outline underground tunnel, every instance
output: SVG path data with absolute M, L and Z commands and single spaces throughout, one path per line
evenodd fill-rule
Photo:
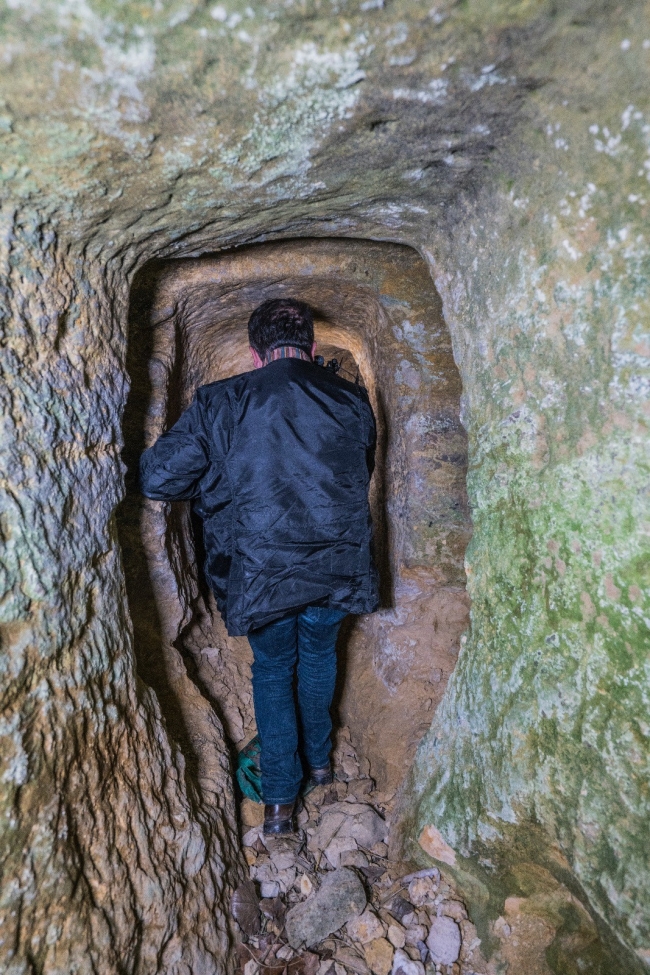
M 0 445 L 0 970 L 10 975 L 326 975 L 433 975 L 432 929 L 460 930 L 459 975 L 643 975 L 650 970 L 649 390 L 650 18 L 645 0 L 431 0 L 147 0 L 119 3 L 12 0 L 0 12 Z M 304 798 L 302 870 L 261 850 L 253 807 L 232 787 L 236 761 L 254 733 L 247 641 L 226 636 L 201 571 L 201 527 L 189 506 L 144 501 L 133 479 L 138 454 L 181 414 L 197 385 L 250 368 L 243 330 L 250 310 L 264 297 L 297 293 L 314 306 L 320 351 L 368 388 L 380 428 L 378 463 L 370 491 L 383 589 L 378 613 L 348 621 L 340 639 L 335 791 Z M 283 921 L 275 897 L 318 907 L 322 883 L 343 868 L 354 872 L 371 914 L 304 949 L 283 945 L 270 967 L 241 954 Z M 244 934 L 252 880 L 261 933 Z
M 186 261 L 155 262 L 142 268 L 131 289 L 127 364 L 132 386 L 124 417 L 125 460 L 129 469 L 127 496 L 117 514 L 139 677 L 156 692 L 167 725 L 184 752 L 188 775 L 200 787 L 200 757 L 193 748 L 192 705 L 173 675 L 185 667 L 193 694 L 199 693 L 223 725 L 232 770 L 255 733 L 250 676 L 252 653 L 247 638 L 228 636 L 202 571 L 202 526 L 189 503 L 151 502 L 138 494 L 137 454 L 174 423 L 201 386 L 251 369 L 246 324 L 253 309 L 269 298 L 293 297 L 307 302 L 314 311 L 317 349 L 325 361 L 337 360 L 339 376 L 366 387 L 377 419 L 377 448 L 370 497 L 381 594 L 381 610 L 368 616 L 348 617 L 338 641 L 339 671 L 335 711 L 334 786 L 306 795 L 300 814 L 313 860 L 283 848 L 279 852 L 255 831 L 260 813 L 244 798 L 239 812 L 244 854 L 264 903 L 281 912 L 290 933 L 299 880 L 309 891 L 322 880 L 321 861 L 333 869 L 332 878 L 352 867 L 362 870 L 368 883 L 384 883 L 369 897 L 385 901 L 391 800 L 402 782 L 454 668 L 469 611 L 463 561 L 471 530 L 466 490 L 467 442 L 459 417 L 461 385 L 439 299 L 424 260 L 410 247 L 360 240 L 288 240 Z M 373 939 L 350 917 L 360 931 L 356 953 L 330 937 L 342 920 L 294 936 L 294 948 L 303 940 L 368 971 L 360 944 L 371 941 L 402 952 L 405 966 L 420 958 L 414 941 L 431 926 L 425 910 L 443 890 L 428 876 L 413 881 L 425 926 L 401 927 L 396 916 L 374 921 Z M 249 930 L 239 915 L 249 952 L 267 945 L 254 922 Z M 344 815 L 334 836 L 318 839 L 337 811 Z M 238 804 L 243 799 L 232 775 L 222 783 Z M 451 964 L 462 950 L 459 945 L 440 957 Z M 290 946 L 276 948 L 301 964 Z M 450 907 L 468 918 L 460 899 Z M 393 946 L 382 936 L 392 929 Z
M 316 341 L 324 359 L 337 358 L 344 378 L 360 378 L 369 393 L 378 425 L 378 451 L 371 500 L 382 595 L 381 612 L 349 621 L 342 634 L 337 712 L 367 770 L 381 789 L 395 791 L 405 775 L 456 663 L 460 638 L 469 623 L 463 559 L 471 530 L 465 486 L 467 458 L 466 438 L 459 419 L 461 386 L 438 296 L 424 261 L 412 249 L 391 244 L 327 239 L 279 242 L 189 261 L 157 262 L 142 269 L 132 288 L 128 364 L 132 386 L 124 418 L 125 460 L 134 473 L 139 451 L 173 423 L 190 402 L 197 387 L 250 369 L 246 323 L 253 308 L 270 297 L 297 297 L 314 307 Z M 120 514 L 120 531 L 139 672 L 165 702 L 171 727 L 180 719 L 165 674 L 179 653 L 198 688 L 215 707 L 232 747 L 241 748 L 254 733 L 250 679 L 250 650 L 247 639 L 228 636 L 201 572 L 201 530 L 187 503 L 170 505 L 142 500 L 133 477 Z

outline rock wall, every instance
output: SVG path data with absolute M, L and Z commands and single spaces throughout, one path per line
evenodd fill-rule
M 238 851 L 231 841 L 235 808 L 222 787 L 228 768 L 221 729 L 197 693 L 194 704 L 205 735 L 199 771 L 201 792 L 186 778 L 186 757 L 167 734 L 155 695 L 135 678 L 128 616 L 113 514 L 120 492 L 119 413 L 124 397 L 123 349 L 114 309 L 125 309 L 126 292 L 117 280 L 86 273 L 57 248 L 54 234 L 22 215 L 6 228 L 3 375 L 3 431 L 5 491 L 2 508 L 3 555 L 2 824 L 2 970 L 7 972 L 198 971 L 225 955 L 231 939 L 228 917 L 213 912 L 238 874 Z
M 603 938 L 615 931 L 630 951 L 616 947 L 606 970 L 634 971 L 650 958 L 648 755 L 648 366 L 648 186 L 650 135 L 643 77 L 650 46 L 648 21 L 617 21 L 616 30 L 600 34 L 594 11 L 589 18 L 577 17 L 543 62 L 548 73 L 537 124 L 521 136 L 528 163 L 502 182 L 499 196 L 477 200 L 435 256 L 435 277 L 453 335 L 466 396 L 464 416 L 470 439 L 469 493 L 475 532 L 467 557 L 468 590 L 472 598 L 472 626 L 447 695 L 420 750 L 407 795 L 413 832 L 433 824 L 479 879 L 478 899 L 491 895 L 489 910 L 501 913 L 505 893 L 533 899 L 548 890 L 549 873 L 589 907 Z M 584 970 L 597 970 L 586 930 L 581 947 L 561 947 L 561 935 L 548 954 L 560 971 L 571 970 L 565 954 L 576 951 Z M 513 864 L 531 859 L 548 870 L 541 884 L 523 882 Z M 562 84 L 550 80 L 562 70 Z M 568 920 L 562 934 L 571 941 Z
M 463 385 L 462 415 L 470 443 L 469 491 L 475 534 L 466 560 L 473 621 L 452 680 L 403 792 L 405 847 L 453 860 L 485 919 L 499 915 L 515 895 L 522 910 L 548 912 L 562 929 L 545 954 L 554 971 L 640 971 L 650 964 L 648 865 L 648 328 L 648 68 L 650 28 L 646 3 L 599 0 L 443 0 L 433 7 L 418 0 L 265 2 L 173 0 L 106 6 L 84 0 L 13 0 L 1 13 L 1 283 L 3 409 L 2 786 L 2 967 L 9 972 L 195 972 L 226 968 L 229 934 L 224 902 L 238 870 L 222 731 L 198 691 L 177 728 L 165 723 L 155 694 L 137 680 L 113 513 L 123 490 L 120 460 L 129 285 L 145 262 L 300 236 L 369 238 L 407 243 L 425 256 L 440 295 Z M 195 695 L 182 661 L 172 654 L 167 686 Z

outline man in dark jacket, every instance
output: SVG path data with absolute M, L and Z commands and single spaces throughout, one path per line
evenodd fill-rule
M 262 787 L 265 804 L 265 833 L 292 832 L 294 804 L 304 775 L 298 749 L 298 727 L 313 783 L 331 782 L 331 706 L 336 674 L 335 643 L 344 615 L 373 612 L 378 604 L 377 576 L 371 553 L 372 530 L 367 491 L 374 464 L 375 422 L 366 391 L 314 362 L 313 317 L 308 305 L 291 299 L 266 301 L 253 312 L 247 328 L 255 370 L 198 388 L 191 407 L 141 458 L 141 488 L 146 497 L 165 501 L 193 499 L 204 526 L 206 573 L 230 635 L 247 635 L 253 650 L 253 696 L 261 750 Z M 297 669 L 297 713 L 293 688 Z

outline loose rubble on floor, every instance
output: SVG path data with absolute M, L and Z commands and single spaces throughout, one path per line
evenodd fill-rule
M 480 942 L 464 906 L 448 880 L 435 867 L 405 874 L 404 864 L 391 864 L 386 843 L 393 795 L 379 792 L 354 753 L 346 728 L 340 731 L 334 757 L 335 784 L 316 788 L 301 801 L 297 818 L 299 829 L 296 837 L 264 837 L 262 829 L 263 807 L 244 799 L 241 806 L 244 854 L 251 876 L 235 891 L 231 910 L 242 931 L 242 943 L 238 946 L 240 975 L 423 975 L 474 975 Z

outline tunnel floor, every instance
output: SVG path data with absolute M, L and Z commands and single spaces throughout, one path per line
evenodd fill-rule
M 446 975 L 467 975 L 488 970 L 480 951 L 480 939 L 452 879 L 435 868 L 414 871 L 390 859 L 387 841 L 394 795 L 379 791 L 371 778 L 364 776 L 347 728 L 340 728 L 334 755 L 335 784 L 316 788 L 302 799 L 298 816 L 299 833 L 296 837 L 264 837 L 261 826 L 263 807 L 243 798 L 241 807 L 242 845 L 250 877 L 237 889 L 232 907 L 245 935 L 238 949 L 238 966 L 243 975 L 348 975 L 390 975 L 423 975 L 434 972 Z M 351 870 L 361 883 L 354 899 L 346 892 Z M 320 896 L 317 912 L 305 908 Z

